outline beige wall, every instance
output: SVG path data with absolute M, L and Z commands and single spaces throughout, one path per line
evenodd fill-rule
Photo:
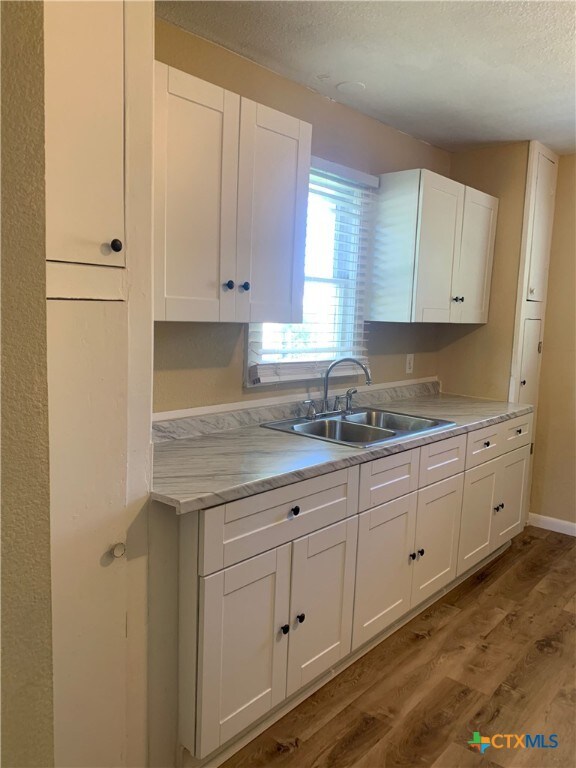
M 519 267 L 528 154 L 528 141 L 461 152 L 452 156 L 452 178 L 499 198 L 499 205 L 488 324 L 476 326 L 445 326 L 438 330 L 438 374 L 442 384 L 442 391 L 507 401 L 512 353 L 518 273 Z
M 576 523 L 576 316 L 575 312 L 576 262 L 576 154 L 560 157 L 551 254 L 538 406 L 538 416 L 534 455 L 531 512 Z
M 46 322 L 45 299 L 43 66 L 42 3 L 2 2 L 1 110 L 2 118 L 2 229 L 1 304 L 2 396 L 1 400 L 2 478 L 2 764 L 8 767 L 53 765 L 49 499 L 47 380 L 46 367 Z
M 425 167 L 449 176 L 450 154 L 410 137 L 343 105 L 336 103 L 214 44 L 193 35 L 163 21 L 156 20 L 156 57 L 163 62 L 313 124 L 313 154 L 371 173 L 378 173 L 408 168 Z M 243 388 L 244 327 L 238 324 L 155 323 L 154 411 L 161 411 L 291 393 L 302 395 L 303 386 L 261 388 L 247 392 Z M 374 323 L 371 330 L 368 350 L 375 382 L 392 381 L 405 378 L 405 354 L 415 353 L 414 377 L 436 375 L 437 369 L 434 331 L 417 327 Z

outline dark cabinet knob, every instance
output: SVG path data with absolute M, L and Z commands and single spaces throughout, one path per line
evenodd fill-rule
M 521 386 L 525 386 L 527 382 L 526 379 L 524 379 L 520 381 Z
M 465 299 L 463 295 L 461 298 L 460 296 L 460 302 L 463 303 Z
M 110 247 L 112 251 L 117 252 L 121 252 L 123 248 L 123 244 L 121 240 L 117 239 L 113 239 L 110 243 Z
M 247 281 L 246 281 L 242 283 L 238 286 L 246 292 L 248 292 L 250 289 L 250 283 Z
M 418 550 L 418 555 L 422 557 L 425 553 L 425 550 L 423 548 Z
M 500 508 L 500 505 L 498 505 L 492 509 L 494 509 L 494 512 L 498 512 Z
M 516 431 L 517 434 L 520 435 L 522 434 L 522 428 L 518 428 Z
M 503 503 L 501 503 L 500 506 L 501 509 L 504 509 L 505 508 L 505 504 Z
M 232 280 L 228 280 L 227 282 L 223 283 L 223 287 L 224 287 L 230 290 L 234 289 L 235 285 L 234 281 Z
M 300 512 L 300 507 L 297 505 L 291 509 L 293 516 L 298 516 L 298 515 Z
M 301 613 L 302 614 L 298 614 L 296 617 L 297 620 L 300 624 L 304 622 L 306 617 L 305 618 L 305 613 Z
M 484 443 L 484 447 L 488 448 L 489 446 L 490 448 L 491 442 L 489 441 L 485 441 Z
M 415 554 L 417 553 L 410 553 L 409 555 L 409 559 L 413 561 L 416 560 L 417 555 Z
M 290 626 L 287 624 L 281 626 L 281 631 L 285 636 L 290 630 Z

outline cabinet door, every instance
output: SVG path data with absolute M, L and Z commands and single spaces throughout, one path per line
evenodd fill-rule
M 541 152 L 537 160 L 537 171 L 535 191 L 532 210 L 532 233 L 530 243 L 528 293 L 526 297 L 527 301 L 544 301 L 546 296 L 550 251 L 554 212 L 557 171 L 557 164 Z
M 526 319 L 524 323 L 522 343 L 522 350 L 520 371 L 519 390 L 518 402 L 525 404 L 537 404 L 538 398 L 540 359 L 540 342 L 542 321 L 538 319 Z
M 266 713 L 284 699 L 286 690 L 286 668 L 288 636 L 280 627 L 289 623 L 289 595 L 290 545 L 285 545 L 205 578 L 200 578 L 200 606 L 198 668 L 198 721 L 196 745 L 196 757 L 204 757 Z
M 492 522 L 491 541 L 491 550 L 494 550 L 522 531 L 525 507 L 528 502 L 528 484 L 530 453 L 530 447 L 526 446 L 506 454 L 498 459 L 498 470 L 495 494 L 495 501 L 494 508 L 499 507 L 494 513 Z
M 290 620 L 291 624 L 288 665 L 287 696 L 292 694 L 330 668 L 350 652 L 351 643 L 357 532 L 358 528 L 357 518 L 352 518 L 293 542 Z
M 491 550 L 491 525 L 494 512 L 497 469 L 499 465 L 499 458 L 485 463 L 465 472 L 460 534 L 459 540 L 457 574 L 460 575 L 489 555 Z
M 450 322 L 452 269 L 454 261 L 458 259 L 461 240 L 464 193 L 464 185 L 424 169 L 421 173 L 419 223 L 417 239 L 417 254 L 416 277 L 413 322 Z
M 238 181 L 238 220 L 237 241 L 238 255 L 236 319 L 242 322 L 301 322 L 304 278 L 304 257 L 311 140 L 311 125 L 246 99 L 242 99 L 241 110 L 239 172 Z
M 83 2 L 44 2 L 45 109 L 46 173 L 46 254 L 48 260 L 119 266 L 125 265 L 125 251 L 114 252 L 110 246 L 112 239 L 124 240 L 124 9 L 122 0 L 103 2 L 93 1 Z
M 457 566 L 457 554 L 463 491 L 463 474 L 459 474 L 419 491 L 416 521 L 415 550 L 417 557 L 413 574 L 411 607 L 415 606 L 432 595 L 455 578 Z
M 410 609 L 412 574 L 416 563 L 408 556 L 414 551 L 414 541 L 416 518 L 417 494 L 412 493 L 363 513 L 359 517 L 358 548 L 352 646 L 354 650 L 384 630 Z
M 219 87 L 157 62 L 155 96 L 155 319 L 179 321 L 231 321 L 235 320 L 236 274 L 236 230 L 239 97 Z M 230 289 L 225 284 L 232 280 Z
M 498 199 L 467 186 L 465 190 L 461 246 L 456 251 L 453 268 L 450 322 L 469 323 L 487 323 L 488 317 L 489 299 L 498 204 Z

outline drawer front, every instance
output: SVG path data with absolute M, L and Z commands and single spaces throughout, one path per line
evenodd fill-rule
M 357 511 L 358 467 L 342 470 L 215 508 L 202 511 L 200 521 L 200 541 L 199 574 L 205 575 L 237 563 L 346 518 Z
M 466 465 L 466 470 L 497 457 L 502 453 L 503 447 L 503 438 L 501 428 L 501 424 L 497 424 L 470 432 L 467 436 Z
M 423 446 L 420 451 L 419 487 L 424 487 L 450 477 L 463 471 L 465 467 L 466 443 L 466 434 L 443 440 Z
M 531 413 L 524 416 L 515 418 L 501 423 L 498 425 L 500 429 L 500 440 L 502 447 L 502 453 L 510 451 L 524 446 L 530 444 L 532 437 L 533 414 Z
M 360 466 L 360 483 L 359 506 L 360 511 L 366 510 L 407 494 L 417 489 L 418 485 L 418 473 L 420 453 L 420 449 L 414 449 L 366 463 Z

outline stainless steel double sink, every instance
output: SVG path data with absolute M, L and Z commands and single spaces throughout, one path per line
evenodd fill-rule
M 313 419 L 300 418 L 266 423 L 260 425 L 263 427 L 354 447 L 365 448 L 390 440 L 444 429 L 455 426 L 454 422 L 404 414 L 373 408 L 356 407 L 349 412 L 321 415 Z

